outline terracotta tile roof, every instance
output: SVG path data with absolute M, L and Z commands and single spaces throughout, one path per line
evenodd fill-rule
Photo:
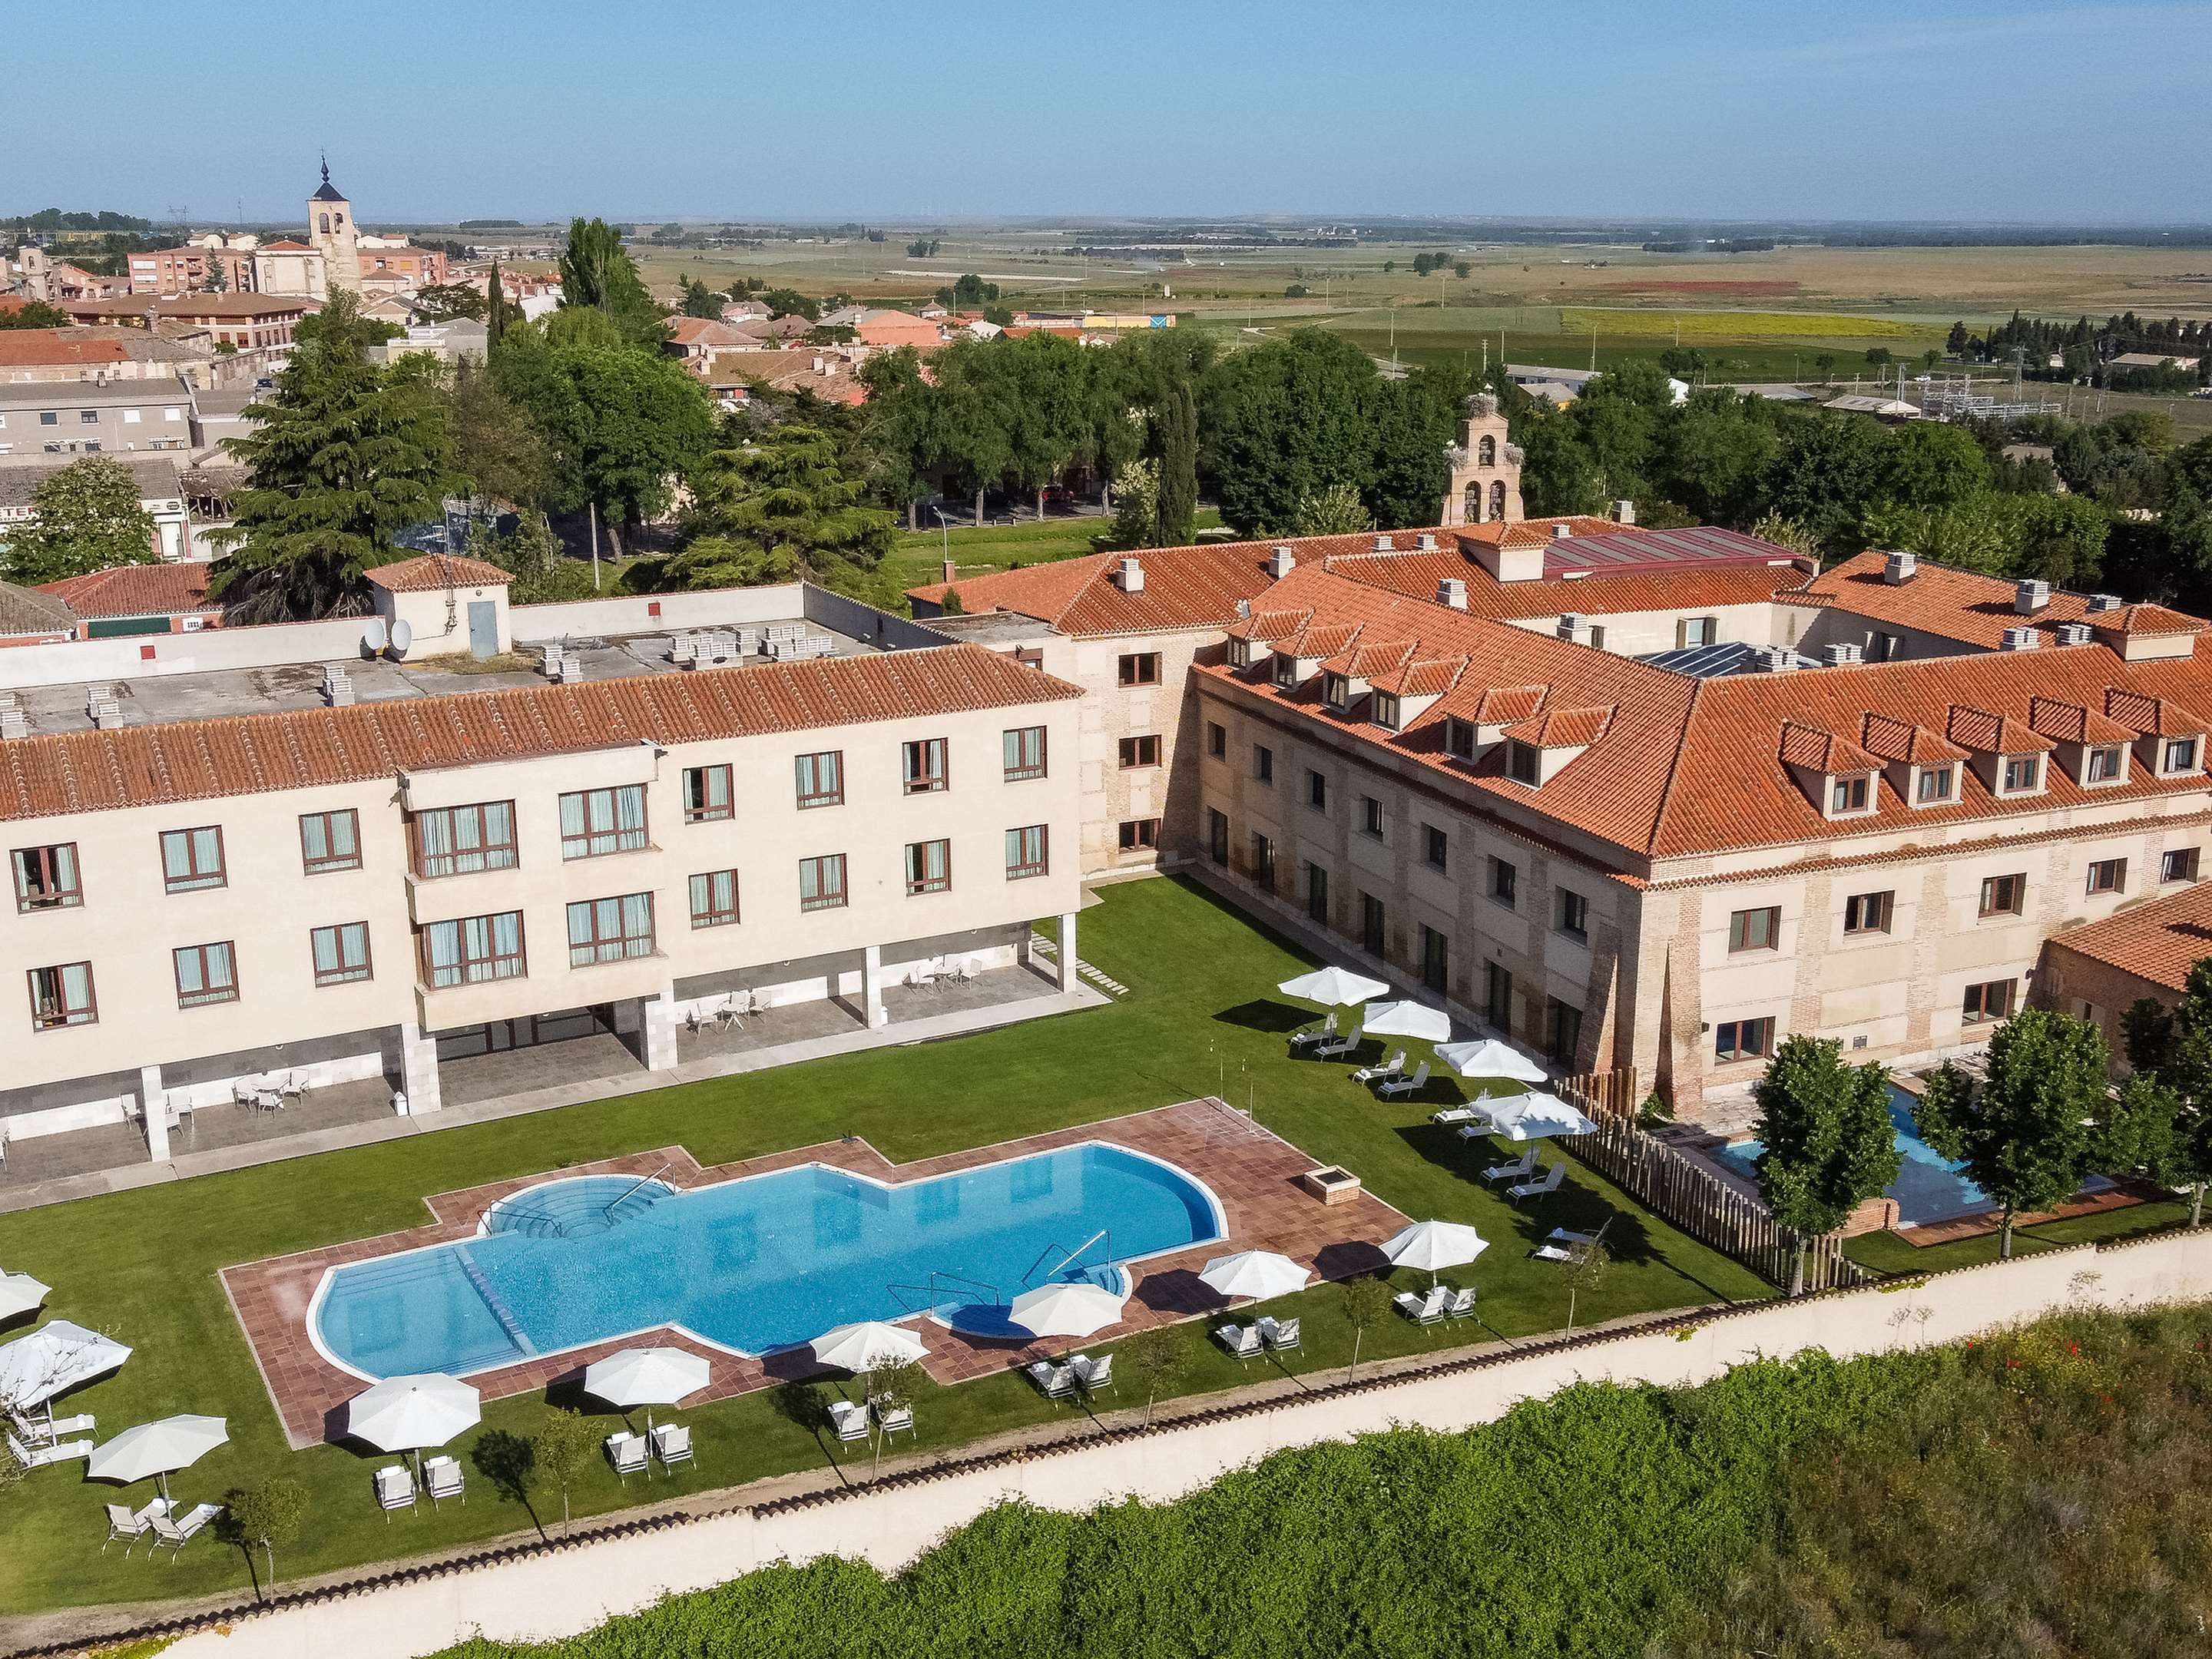
M 1543 706 L 1548 695 L 1548 688 L 1542 685 L 1486 689 L 1473 708 L 1462 716 L 1476 724 L 1493 725 L 1528 719 Z
M 1861 743 L 1870 754 L 1881 759 L 1918 766 L 1936 766 L 1953 763 L 1967 759 L 1969 752 L 1925 727 L 1880 714 L 1865 714 L 1861 729 Z
M 2130 741 L 2137 733 L 2100 713 L 2076 703 L 2039 696 L 2030 698 L 2028 720 L 2033 730 L 2057 741 L 2078 744 L 2100 744 Z
M 1948 712 L 1946 732 L 1950 739 L 1973 752 L 1996 755 L 2017 755 L 2052 750 L 2056 744 L 2019 719 L 1971 706 L 1953 704 Z
M 46 591 L 0 581 L 0 635 L 73 633 L 79 616 L 65 600 Z
M 2210 728 L 2203 717 L 2171 700 L 2119 688 L 2108 689 L 2104 698 L 2104 713 L 2136 734 L 2152 737 L 2203 735 Z
M 0 821 L 368 781 L 405 770 L 562 754 L 641 741 L 682 744 L 1076 699 L 1082 690 L 979 645 L 955 645 L 858 657 L 542 686 L 30 737 L 0 744 Z
M 1396 641 L 1356 647 L 1330 658 L 1321 665 L 1325 671 L 1370 680 L 1377 674 L 1392 672 L 1407 665 L 1414 657 L 1415 647 L 1411 641 Z
M 1403 697 L 1443 695 L 1455 687 L 1468 662 L 1463 655 L 1447 659 L 1409 661 L 1404 667 L 1371 679 L 1372 689 Z
M 1441 580 L 1452 578 L 1466 584 L 1468 613 L 1503 621 L 1523 620 L 1571 613 L 1597 616 L 1664 610 L 1704 610 L 1765 602 L 1804 584 L 1808 572 L 1797 566 L 1752 565 L 1500 583 L 1467 551 L 1450 547 L 1435 551 L 1340 556 L 1328 561 L 1329 570 L 1364 584 L 1414 598 L 1434 600 Z
M 1607 730 L 1616 710 L 1613 706 L 1555 709 L 1502 728 L 1506 735 L 1537 748 L 1587 747 L 1595 743 Z
M 95 337 L 91 331 L 64 328 L 0 331 L 0 368 L 112 364 L 131 360 L 124 344 L 112 337 Z
M 2025 626 L 2036 628 L 2044 646 L 2051 644 L 2058 623 L 2080 621 L 2100 626 L 2118 611 L 2091 615 L 2084 595 L 2054 591 L 2044 608 L 2025 615 L 2015 609 L 2016 583 L 1919 560 L 1914 577 L 1893 586 L 1882 577 L 1888 555 L 1871 550 L 1839 562 L 1814 579 L 1792 602 L 1838 607 L 1878 623 L 1888 623 L 1992 651 L 2001 647 L 2006 629 Z
M 1257 612 L 1248 618 L 1232 624 L 1225 629 L 1225 637 L 1264 643 L 1287 638 L 1300 632 L 1311 618 L 1310 610 Z
M 2086 617 L 2092 627 L 2100 632 L 2111 632 L 2124 635 L 2150 635 L 2203 633 L 2208 626 L 2204 621 L 2154 604 L 2142 603 L 2125 605 L 2115 611 L 2091 613 Z
M 38 591 L 63 599 L 79 617 L 104 618 L 176 615 L 220 610 L 209 596 L 211 564 L 203 562 L 179 562 L 117 567 L 40 585 Z
M 1879 769 L 1875 757 L 1856 745 L 1825 730 L 1790 720 L 1784 723 L 1778 753 L 1784 763 L 1824 774 L 1862 773 Z
M 487 562 L 459 555 L 431 554 L 381 564 L 364 573 L 368 581 L 392 592 L 427 592 L 459 586 L 475 587 L 510 585 L 512 574 Z
M 2046 943 L 2051 952 L 2068 951 L 2117 968 L 2158 988 L 2178 994 L 2185 990 L 2189 973 L 2197 963 L 2212 955 L 2212 883 L 2199 883 L 2171 896 L 2133 906 L 2106 918 L 2053 935 Z

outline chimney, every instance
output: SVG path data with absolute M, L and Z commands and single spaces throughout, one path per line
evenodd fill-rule
M 1550 532 L 1551 538 L 1554 541 L 1563 541 L 1571 538 L 1571 526 L 1565 523 L 1559 523 L 1553 526 Z
M 1585 638 L 1585 626 L 1583 617 L 1576 613 L 1562 613 L 1556 628 L 1556 636 L 1563 640 L 1575 641 Z
M 942 571 L 941 580 L 949 585 L 956 580 L 955 562 L 947 557 L 942 562 Z
M 2123 602 L 2118 596 L 2107 593 L 2099 593 L 2090 596 L 2087 609 L 2090 613 L 2100 614 L 2112 611 L 2122 608 Z
M 1419 533 L 1416 538 L 1416 545 L 1418 550 L 1425 551 L 1435 550 L 1437 546 L 1437 539 L 1433 533 L 1425 532 Z
M 1836 666 L 1863 662 L 1863 647 L 1857 643 L 1838 643 L 1829 644 L 1823 651 L 1827 665 Z
M 1616 500 L 1613 505 L 1613 518 L 1618 524 L 1632 526 L 1637 523 L 1634 501 L 1628 500 Z
M 1277 545 L 1272 550 L 1265 566 L 1267 574 L 1273 578 L 1279 579 L 1287 575 L 1296 567 L 1297 560 L 1291 548 L 1285 545 Z
M 1463 611 L 1468 609 L 1468 594 L 1465 581 L 1455 578 L 1446 578 L 1440 580 L 1436 595 L 1437 603 L 1446 607 Z
M 1123 557 L 1118 562 L 1111 579 L 1123 592 L 1133 594 L 1143 592 L 1145 582 L 1144 571 L 1139 558 L 1131 556 Z
M 1235 612 L 1238 620 L 1249 620 L 1252 614 L 1250 599 L 1240 598 L 1236 601 Z
M 2040 641 L 2036 629 L 2026 626 L 2015 626 L 2003 630 L 2000 649 L 2008 652 L 2021 652 L 2035 649 Z
M 1899 551 L 1887 554 L 1883 573 L 1884 583 L 1893 586 L 1900 586 L 1911 581 L 1917 573 L 1917 556 L 1914 553 Z
M 2081 645 L 2088 643 L 2092 637 L 2092 629 L 2087 624 L 2077 622 L 2060 623 L 2056 630 L 2058 643 L 2062 645 Z
M 2016 585 L 2014 608 L 2017 614 L 2032 615 L 2047 606 L 2051 594 L 2050 584 L 2045 580 L 2022 578 Z
M 1777 673 L 1793 672 L 1797 666 L 1796 654 L 1786 647 L 1761 647 L 1754 653 L 1760 672 Z
M 1387 534 L 1376 534 L 1374 539 L 1373 550 L 1376 552 L 1390 552 L 1395 550 L 1392 537 Z

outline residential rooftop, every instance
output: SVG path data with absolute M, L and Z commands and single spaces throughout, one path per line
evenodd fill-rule
M 2185 990 L 2191 969 L 2212 953 L 2212 883 L 2195 883 L 2178 892 L 2125 908 L 2108 917 L 2052 935 L 2048 948 L 2069 951 L 2115 968 L 2178 995 Z

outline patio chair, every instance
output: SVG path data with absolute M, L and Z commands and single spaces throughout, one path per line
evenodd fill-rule
M 6 1435 L 7 1449 L 24 1468 L 35 1468 L 64 1462 L 88 1458 L 95 1443 L 90 1437 L 28 1447 L 11 1431 Z
M 1541 1178 L 1520 1182 L 1506 1189 L 1508 1197 L 1516 1202 L 1523 1197 L 1540 1197 L 1557 1192 L 1565 1180 L 1565 1167 L 1563 1162 L 1555 1162 L 1547 1167 Z
M 1538 1147 L 1532 1146 L 1522 1157 L 1512 1161 L 1487 1167 L 1481 1173 L 1486 1182 L 1495 1182 L 1501 1180 L 1522 1182 L 1535 1172 L 1539 1154 Z
M 1279 1352 L 1298 1348 L 1301 1345 L 1301 1319 L 1297 1317 L 1279 1321 L 1270 1316 L 1259 1320 L 1258 1328 L 1268 1351 Z
M 1113 1356 L 1110 1352 L 1094 1358 L 1082 1355 L 1075 1356 L 1070 1363 L 1078 1387 L 1086 1398 L 1113 1389 Z
M 1418 1325 L 1429 1325 L 1442 1319 L 1451 1292 L 1449 1288 L 1439 1284 L 1432 1286 L 1426 1293 L 1401 1292 L 1393 1298 L 1393 1306 Z
M 1427 1084 L 1431 1072 L 1430 1062 L 1424 1060 L 1410 1077 L 1401 1077 L 1382 1084 L 1378 1091 L 1381 1097 L 1388 1098 L 1405 1094 L 1419 1092 Z
M 303 1071 L 294 1069 L 280 1074 L 273 1079 L 273 1088 L 279 1099 L 302 1097 L 307 1091 L 307 1077 Z
M 649 1473 L 647 1460 L 648 1448 L 643 1437 L 625 1431 L 608 1436 L 604 1445 L 611 1463 L 618 1477 L 625 1480 L 628 1474 L 636 1472 Z
M 1431 1122 L 1439 1125 L 1468 1124 L 1484 1116 L 1482 1112 L 1474 1105 L 1460 1105 L 1439 1109 L 1431 1115 Z M 1489 1132 L 1486 1128 L 1479 1132 L 1486 1134 Z
M 1227 1323 L 1214 1328 L 1212 1334 L 1232 1357 L 1243 1360 L 1256 1357 L 1263 1352 L 1263 1338 L 1258 1325 L 1243 1326 L 1234 1323 Z
M 1039 1359 L 1024 1368 L 1027 1374 L 1046 1398 L 1055 1401 L 1073 1396 L 1076 1389 L 1075 1374 L 1072 1366 Z
M 126 1557 L 137 1540 L 150 1531 L 151 1514 L 136 1515 L 125 1504 L 110 1503 L 104 1505 L 108 1524 L 107 1535 L 101 1547 L 103 1554 L 107 1544 L 119 1540 L 126 1540 Z
M 1297 1032 L 1289 1039 L 1293 1053 L 1308 1046 L 1323 1043 L 1334 1038 L 1337 1033 L 1338 1016 L 1332 1011 L 1321 1026 Z
M 1320 1043 L 1313 1051 L 1316 1058 L 1333 1058 L 1352 1054 L 1360 1046 L 1364 1034 L 1364 1026 L 1356 1023 L 1348 1032 Z
M 878 1404 L 874 1409 L 878 1431 L 885 1437 L 902 1431 L 913 1435 L 916 1431 L 912 1407 L 902 1405 L 886 1408 Z
M 465 1507 L 465 1477 L 461 1467 L 453 1456 L 442 1455 L 425 1462 L 424 1471 L 427 1490 L 434 1504 L 447 1497 L 459 1498 Z
M 173 1565 L 178 1553 L 213 1519 L 223 1512 L 224 1505 L 202 1502 L 179 1519 L 173 1520 L 167 1511 L 151 1516 L 149 1523 L 154 1534 L 152 1548 L 170 1548 Z
M 378 1468 L 374 1475 L 374 1488 L 380 1508 L 385 1511 L 387 1522 L 392 1511 L 403 1509 L 413 1510 L 417 1495 L 410 1472 L 403 1463 Z
M 655 1425 L 649 1436 L 653 1453 L 665 1468 L 693 1460 L 694 1451 L 691 1431 L 687 1425 L 670 1423 Z
M 1358 1068 L 1351 1075 L 1355 1082 L 1393 1081 L 1402 1075 L 1407 1055 L 1401 1048 L 1380 1063 Z
M 840 1400 L 830 1402 L 829 1408 L 833 1431 L 841 1443 L 866 1439 L 869 1431 L 869 1417 L 866 1405 Z
M 1471 1318 L 1476 1314 L 1477 1287 L 1467 1286 L 1451 1291 L 1447 1299 L 1443 1316 L 1448 1319 Z
M 933 966 L 927 963 L 917 963 L 911 965 L 905 982 L 909 988 L 920 990 L 935 988 L 938 975 Z

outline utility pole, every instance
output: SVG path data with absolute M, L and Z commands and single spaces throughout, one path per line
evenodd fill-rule
M 600 586 L 600 574 L 596 512 L 596 501 L 588 503 L 591 552 L 594 591 L 599 592 Z

